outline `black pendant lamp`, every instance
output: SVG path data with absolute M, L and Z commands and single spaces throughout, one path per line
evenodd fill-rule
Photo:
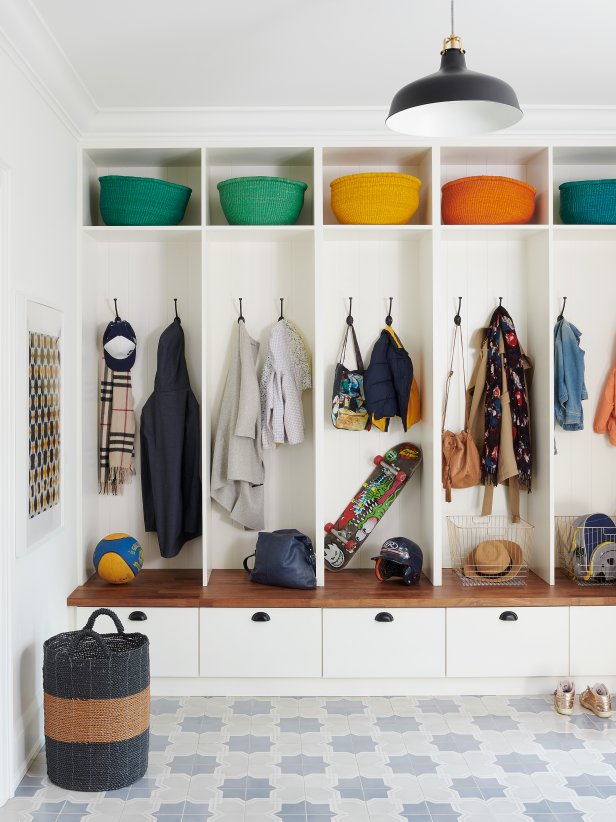
M 394 96 L 386 122 L 387 126 L 398 133 L 421 136 L 455 136 L 474 135 L 491 132 L 512 126 L 522 118 L 523 114 L 514 91 L 510 85 L 495 77 L 467 69 L 461 38 L 454 34 L 454 0 L 451 0 L 451 35 L 444 40 L 440 68 L 437 72 L 412 82 L 401 89 Z

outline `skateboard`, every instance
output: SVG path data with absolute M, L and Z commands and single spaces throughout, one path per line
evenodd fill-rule
M 416 471 L 422 460 L 422 453 L 420 447 L 411 443 L 404 442 L 387 451 L 384 456 L 374 457 L 375 468 L 336 521 L 325 524 L 325 565 L 328 570 L 335 571 L 341 570 L 349 563 L 361 545 L 385 514 Z

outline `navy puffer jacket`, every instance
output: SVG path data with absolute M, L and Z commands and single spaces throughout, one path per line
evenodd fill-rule
M 407 412 L 413 379 L 413 365 L 410 357 L 393 330 L 388 327 L 383 330 L 373 349 L 370 364 L 364 375 L 364 386 L 366 407 L 375 419 L 397 416 L 401 418 L 404 430 L 407 431 Z

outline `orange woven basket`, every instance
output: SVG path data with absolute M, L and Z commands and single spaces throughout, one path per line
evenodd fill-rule
M 442 219 L 444 224 L 454 225 L 491 224 L 521 224 L 528 223 L 534 214 L 536 189 L 528 183 L 512 178 L 497 176 L 471 176 L 447 182 L 442 188 Z

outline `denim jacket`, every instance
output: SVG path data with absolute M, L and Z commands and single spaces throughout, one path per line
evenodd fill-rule
M 581 332 L 572 324 L 563 318 L 556 323 L 554 330 L 554 354 L 555 358 L 554 379 L 554 405 L 555 421 L 565 430 L 582 430 L 584 426 L 582 401 L 588 398 L 584 377 L 584 357 L 585 353 L 580 346 L 580 340 Z

